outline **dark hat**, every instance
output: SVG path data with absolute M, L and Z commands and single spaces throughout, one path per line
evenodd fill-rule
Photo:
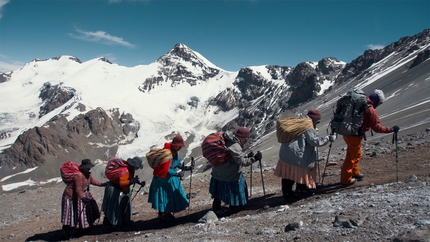
M 79 168 L 91 168 L 95 166 L 96 165 L 92 164 L 90 159 L 83 159 L 81 162 L 81 166 L 80 164 Z
M 321 119 L 321 115 L 320 111 L 316 110 L 312 110 L 312 109 L 308 111 L 307 116 L 313 120 L 314 121 L 320 121 Z
M 250 137 L 250 133 L 249 129 L 248 129 L 244 127 L 239 127 L 236 131 L 234 135 L 239 138 L 248 138 Z
M 137 168 L 143 169 L 143 160 L 139 157 L 135 156 L 134 158 L 128 158 L 127 161 L 128 164 Z
M 171 143 L 171 144 L 176 146 L 179 147 L 185 147 L 184 141 L 181 135 L 176 135 L 173 139 Z

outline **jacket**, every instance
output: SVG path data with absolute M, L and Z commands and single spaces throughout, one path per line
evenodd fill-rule
M 224 133 L 224 138 L 229 151 L 231 155 L 231 159 L 227 161 L 223 164 L 219 166 L 213 166 L 211 175 L 215 180 L 230 182 L 235 181 L 239 181 L 240 176 L 244 173 L 241 169 L 241 167 L 248 166 L 255 162 L 255 157 L 247 158 L 245 154 L 238 138 L 234 137 L 233 132 L 227 131 L 229 132 Z
M 87 180 L 84 175 L 80 171 L 76 176 L 73 182 L 67 184 L 63 193 L 63 196 L 67 197 L 69 199 L 75 199 L 79 200 L 85 197 L 84 192 L 88 184 L 87 185 Z
M 373 102 L 371 101 L 369 97 L 367 97 L 367 101 L 370 105 L 369 104 L 369 108 L 366 109 L 363 120 L 360 130 L 364 131 L 365 132 L 370 130 L 371 129 L 376 132 L 379 133 L 390 133 L 392 128 L 383 126 L 380 124 L 380 120 L 378 115 L 374 106 L 375 106 Z
M 325 146 L 329 141 L 328 137 L 320 137 L 317 133 L 315 129 L 311 128 L 290 142 L 286 143 L 282 143 L 280 148 L 279 155 L 280 160 L 289 164 L 292 165 L 305 168 L 314 168 L 317 154 L 315 147 Z

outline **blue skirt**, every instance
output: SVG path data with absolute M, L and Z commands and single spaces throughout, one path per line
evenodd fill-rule
M 179 177 L 171 176 L 172 177 L 163 178 L 153 177 L 150 187 L 148 197 L 148 202 L 152 204 L 152 208 L 161 212 L 175 213 L 184 210 L 189 206 L 189 202 L 184 191 Z
M 228 182 L 221 181 L 213 178 L 211 178 L 209 191 L 213 198 L 219 199 L 223 202 L 228 205 L 235 206 L 243 206 L 247 204 L 248 200 L 248 194 L 247 183 L 242 173 L 238 181 Z

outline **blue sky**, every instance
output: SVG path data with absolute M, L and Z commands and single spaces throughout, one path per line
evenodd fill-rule
M 402 37 L 415 35 L 430 27 L 430 1 L 411 0 L 407 1 L 352 1 L 348 0 L 336 1 L 298 1 L 242 0 L 211 1 L 203 0 L 194 1 L 136 0 L 0 0 L 0 72 L 15 70 L 36 58 L 45 59 L 62 55 L 72 55 L 84 62 L 102 56 L 119 65 L 131 67 L 141 64 L 148 65 L 172 49 L 176 43 L 182 43 L 201 54 L 214 64 L 227 71 L 237 71 L 242 67 L 268 64 L 294 67 L 302 61 L 318 61 L 325 57 L 334 57 L 342 61 L 349 62 L 361 55 L 367 49 L 380 48 L 398 40 Z

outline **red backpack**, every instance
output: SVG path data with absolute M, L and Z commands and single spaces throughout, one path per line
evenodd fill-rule
M 68 184 L 73 183 L 77 175 L 82 172 L 80 172 L 78 164 L 77 164 L 72 161 L 67 161 L 60 166 L 60 169 L 61 177 L 64 183 Z
M 105 172 L 106 178 L 111 181 L 113 181 L 119 179 L 120 177 L 128 172 L 127 163 L 126 165 L 125 161 L 118 157 L 114 156 L 109 160 L 107 166 L 106 164 Z
M 230 153 L 227 148 L 225 144 L 225 141 L 223 136 L 223 132 L 214 132 L 216 133 L 212 133 L 205 137 L 204 141 L 201 145 L 202 151 L 203 156 L 207 159 L 212 166 L 218 166 L 223 164 L 228 161 L 231 157 Z

